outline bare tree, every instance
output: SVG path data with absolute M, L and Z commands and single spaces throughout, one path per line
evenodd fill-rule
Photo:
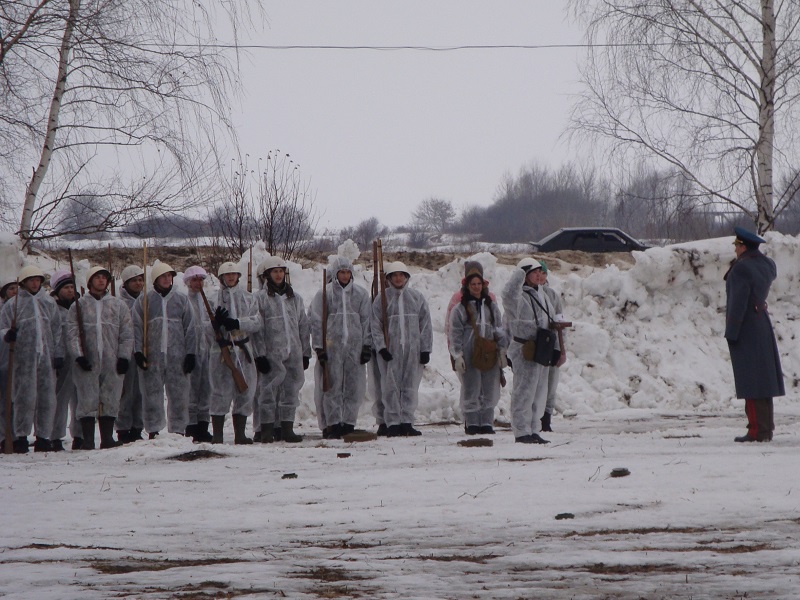
M 339 237 L 342 242 L 350 239 L 356 243 L 362 251 L 369 249 L 373 241 L 378 238 L 387 236 L 388 228 L 382 225 L 376 217 L 371 217 L 361 221 L 355 226 L 343 228 L 340 232 Z
M 155 211 L 169 212 L 205 202 L 214 192 L 210 187 L 217 178 L 207 176 L 219 164 L 215 152 L 222 136 L 232 137 L 228 100 L 237 88 L 233 56 L 217 45 L 218 12 L 223 12 L 235 39 L 240 26 L 257 22 L 248 9 L 259 0 L 232 3 L 214 0 L 2 0 L 0 24 L 0 147 L 15 149 L 14 153 L 0 151 L 0 158 L 11 173 L 32 173 L 29 179 L 13 181 L 14 186 L 26 188 L 19 233 L 25 239 L 55 235 L 61 205 L 87 195 L 106 195 L 109 218 L 99 221 L 105 230 L 123 227 L 137 216 Z
M 456 217 L 456 213 L 451 201 L 438 198 L 429 198 L 421 202 L 412 214 L 416 228 L 434 232 L 438 234 L 444 233 L 452 227 Z
M 231 169 L 231 175 L 225 186 L 224 192 L 225 200 L 210 211 L 208 216 L 213 238 L 219 239 L 228 250 L 230 257 L 238 259 L 258 240 L 259 228 L 256 217 L 256 208 L 253 201 L 252 182 L 253 171 L 249 170 L 245 159 L 235 167 Z
M 682 172 L 698 195 L 733 206 L 751 216 L 760 232 L 771 229 L 778 214 L 787 206 L 793 194 L 774 196 L 773 183 L 775 172 L 789 172 L 797 154 L 796 135 L 792 128 L 797 118 L 797 101 L 800 96 L 800 27 L 800 2 L 767 0 L 745 2 L 738 0 L 571 0 L 572 9 L 587 26 L 588 54 L 582 73 L 584 91 L 574 108 L 572 132 L 609 142 L 611 165 L 630 164 L 628 152 L 649 155 Z M 781 147 L 776 146 L 776 130 L 781 132 Z

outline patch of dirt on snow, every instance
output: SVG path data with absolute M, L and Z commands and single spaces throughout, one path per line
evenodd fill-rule
M 599 536 L 617 536 L 638 535 L 661 534 L 685 534 L 717 532 L 717 529 L 712 530 L 696 527 L 674 528 L 669 527 L 659 528 L 654 527 L 650 528 L 628 529 L 606 529 L 580 532 L 574 531 L 566 536 L 580 536 L 584 537 Z
M 722 554 L 743 554 L 774 549 L 771 545 L 763 543 L 748 545 L 741 544 L 734 546 L 711 546 L 711 542 L 698 542 L 698 546 L 672 547 L 645 547 L 638 550 L 644 552 L 712 552 Z
M 104 574 L 121 574 L 144 571 L 159 571 L 177 568 L 239 563 L 244 561 L 232 559 L 219 558 L 221 559 L 197 559 L 175 560 L 145 560 L 145 559 L 116 561 L 110 560 L 94 561 L 88 566 Z
M 165 460 L 175 460 L 185 462 L 219 458 L 223 458 L 225 455 L 209 450 L 195 450 L 168 457 Z
M 696 567 L 684 565 L 666 564 L 652 564 L 654 563 L 640 564 L 610 565 L 603 563 L 596 563 L 591 565 L 586 565 L 582 567 L 576 566 L 571 568 L 585 570 L 593 574 L 612 575 L 624 575 L 648 573 L 677 573 L 692 572 L 698 569 Z

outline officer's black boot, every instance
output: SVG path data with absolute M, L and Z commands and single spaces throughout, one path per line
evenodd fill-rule
M 81 447 L 82 450 L 95 450 L 95 417 L 85 417 L 80 419 L 83 437 L 83 443 Z
M 235 437 L 234 443 L 237 445 L 248 445 L 253 443 L 253 439 L 246 437 L 245 431 L 247 419 L 246 415 L 233 414 L 232 417 L 234 429 Z
M 101 442 L 100 443 L 100 448 L 103 449 L 114 448 L 122 445 L 122 442 L 115 440 L 113 435 L 114 429 L 115 417 L 108 416 L 98 417 Z
M 224 444 L 223 434 L 225 415 L 212 415 L 212 427 L 213 431 L 212 444 Z
M 209 421 L 198 421 L 197 426 L 196 433 L 196 437 L 192 440 L 201 443 L 209 443 L 213 441 L 213 437 L 211 433 L 209 433 Z
M 293 428 L 293 421 L 281 421 L 281 436 L 282 440 L 288 443 L 297 443 L 302 441 L 303 437 L 294 433 Z

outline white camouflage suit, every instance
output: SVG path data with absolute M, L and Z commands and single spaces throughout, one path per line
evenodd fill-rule
M 515 269 L 512 274 L 503 292 L 506 326 L 509 339 L 509 349 L 508 354 L 513 366 L 513 386 L 511 396 L 511 423 L 515 438 L 531 435 L 538 431 L 539 421 L 545 409 L 547 390 L 547 367 L 525 359 L 522 354 L 522 343 L 518 340 L 528 340 L 536 337 L 537 328 L 549 328 L 549 318 L 534 300 L 534 295 L 551 316 L 556 316 L 546 294 L 524 284 L 526 273 L 521 269 Z
M 560 379 L 561 368 L 555 366 L 547 367 L 548 379 L 547 387 L 546 412 L 551 414 L 555 408 L 556 402 L 557 387 Z M 544 290 L 553 308 L 552 316 L 557 320 L 563 320 L 563 306 L 560 294 L 548 285 L 544 285 Z M 562 333 L 562 340 L 566 334 Z M 564 352 L 563 347 L 560 351 Z
M 326 347 L 330 390 L 323 393 L 322 375 L 324 369 L 318 360 L 315 369 L 315 401 L 320 430 L 338 424 L 356 424 L 360 407 L 364 399 L 366 390 L 366 368 L 360 362 L 361 350 L 372 346 L 370 332 L 371 302 L 367 291 L 354 283 L 352 277 L 347 286 L 342 286 L 337 279 L 338 271 L 352 271 L 352 263 L 344 257 L 335 257 L 327 269 L 327 318 Z M 312 343 L 314 349 L 322 349 L 322 290 L 315 295 L 309 309 Z
M 194 317 L 187 295 L 177 292 L 173 286 L 164 297 L 156 290 L 148 291 L 148 335 L 147 370 L 139 370 L 140 383 L 143 399 L 143 419 L 145 430 L 149 433 L 155 433 L 167 426 L 170 433 L 184 434 L 188 421 L 189 380 L 182 368 L 186 354 L 197 354 L 197 333 L 194 324 Z M 144 290 L 134 304 L 133 312 L 134 338 L 134 352 L 143 352 L 142 320 Z M 165 386 L 168 406 L 166 413 L 164 404 Z
M 262 327 L 256 337 L 255 344 L 260 356 L 266 356 L 270 365 L 269 372 L 258 376 L 257 409 L 254 415 L 254 430 L 260 431 L 262 426 L 271 426 L 275 423 L 286 422 L 294 422 L 296 410 L 299 403 L 299 393 L 304 383 L 303 357 L 311 357 L 311 348 L 309 338 L 309 327 L 303 300 L 299 294 L 293 291 L 293 297 L 277 293 L 270 295 L 267 282 L 262 289 L 255 293 L 261 317 Z
M 54 359 L 64 357 L 61 317 L 57 304 L 43 288 L 34 296 L 20 286 L 17 295 L 6 302 L 0 311 L 0 339 L 14 325 L 17 329 L 12 376 L 13 434 L 15 438 L 27 437 L 34 428 L 36 437 L 47 438 L 51 435 L 56 405 Z M 4 402 L 0 422 L 0 437 L 5 437 Z
M 131 317 L 126 303 L 107 292 L 99 300 L 89 293 L 78 299 L 69 310 L 67 334 L 68 353 L 72 359 L 84 355 L 92 366 L 92 371 L 85 371 L 79 367 L 72 369 L 78 397 L 76 416 L 78 420 L 89 417 L 112 417 L 116 419 L 119 409 L 124 375 L 118 374 L 116 369 L 118 357 L 130 361 L 133 347 L 133 333 Z M 85 340 L 85 355 L 81 349 L 77 309 L 78 302 L 80 306 Z
M 81 426 L 76 417 L 77 405 L 77 395 L 73 370 L 78 367 L 70 357 L 66 355 L 64 366 L 57 371 L 56 388 L 56 407 L 54 415 L 53 427 L 49 439 L 58 440 L 65 438 L 68 420 L 71 438 L 80 438 L 82 434 Z M 67 343 L 68 337 L 68 317 L 69 309 L 58 304 L 62 327 L 62 339 L 65 344 L 65 349 L 68 353 Z
M 463 357 L 466 367 L 464 374 L 459 374 L 461 385 L 460 400 L 465 426 L 492 426 L 494 422 L 494 411 L 500 397 L 500 378 L 501 372 L 499 362 L 492 370 L 481 372 L 473 366 L 472 357 L 475 335 L 470 315 L 474 321 L 479 334 L 483 337 L 497 342 L 499 351 L 504 351 L 508 345 L 503 326 L 501 313 L 496 302 L 492 301 L 488 308 L 485 297 L 477 303 L 471 296 L 466 307 L 462 301 L 451 310 L 449 331 L 450 351 L 452 358 Z
M 408 280 L 400 290 L 389 284 L 386 290 L 389 345 L 388 349 L 394 358 L 387 362 L 381 356 L 376 357 L 380 370 L 381 396 L 383 407 L 383 422 L 388 426 L 414 423 L 414 416 L 418 403 L 418 390 L 421 380 L 423 367 L 420 361 L 420 352 L 432 352 L 432 331 L 430 314 L 427 302 L 422 293 L 409 287 Z M 383 334 L 383 321 L 380 294 L 372 304 L 371 332 L 374 346 L 378 352 L 386 346 Z
M 189 425 L 196 425 L 199 421 L 210 422 L 211 398 L 213 394 L 210 355 L 212 346 L 217 346 L 211 320 L 201 294 L 189 288 L 187 297 L 194 316 L 193 322 L 196 332 L 197 345 L 196 366 L 189 376 L 190 384 L 190 392 L 188 410 L 188 421 Z M 213 298 L 207 298 L 213 315 L 215 307 Z
M 139 370 L 133 359 L 133 349 L 129 358 L 130 362 L 128 372 L 124 375 L 120 405 L 115 426 L 118 431 L 129 430 L 133 428 L 141 430 L 144 426 L 142 417 L 143 403 L 139 380 Z M 133 323 L 132 311 L 136 298 L 130 295 L 124 287 L 120 287 L 118 291 L 119 297 L 126 304 Z
M 213 393 L 211 400 L 210 415 L 223 416 L 230 412 L 235 415 L 249 416 L 253 410 L 253 401 L 256 393 L 258 374 L 254 361 L 257 347 L 251 337 L 257 335 L 261 328 L 261 319 L 257 299 L 254 295 L 239 287 L 227 288 L 221 283 L 221 288 L 216 296 L 216 305 L 227 309 L 230 318 L 239 320 L 239 329 L 229 332 L 222 328 L 224 338 L 234 343 L 233 347 L 229 347 L 233 361 L 238 366 L 248 385 L 248 389 L 241 393 L 237 391 L 231 371 L 221 360 L 221 349 L 215 341 L 211 344 L 209 362 Z

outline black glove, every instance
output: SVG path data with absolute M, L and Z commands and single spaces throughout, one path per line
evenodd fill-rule
M 303 356 L 303 370 L 307 370 L 309 368 L 310 362 L 310 357 L 306 356 Z
M 121 375 L 125 375 L 129 368 L 129 360 L 125 358 L 118 358 L 116 365 L 116 370 L 117 374 Z
M 4 337 L 4 341 L 8 343 L 16 341 L 17 337 L 17 328 L 15 327 L 11 327 L 7 332 Z
M 229 318 L 229 312 L 223 306 L 218 306 L 216 310 L 214 320 L 217 329 L 225 325 L 225 320 Z
M 271 368 L 270 364 L 266 356 L 257 356 L 255 359 L 256 368 L 259 373 L 265 374 L 269 372 Z
M 238 319 L 227 317 L 224 322 L 224 326 L 226 330 L 231 331 L 238 330 L 240 326 Z
M 421 352 L 420 355 L 420 364 L 425 365 L 429 363 L 430 361 L 430 352 Z
M 79 365 L 81 369 L 88 372 L 92 370 L 92 366 L 88 359 L 84 356 L 80 356 L 76 358 L 75 362 Z
M 52 360 L 52 365 L 54 370 L 58 370 L 62 368 L 64 365 L 64 358 L 62 357 L 54 357 Z
M 325 364 L 328 360 L 328 356 L 326 351 L 322 349 L 316 349 L 315 351 L 319 362 Z
M 379 352 L 380 355 L 383 360 L 387 362 L 392 360 L 393 358 L 392 354 L 389 352 L 387 348 L 382 348 Z
M 508 356 L 506 356 L 507 364 L 508 362 L 508 367 L 513 370 L 513 366 L 511 358 Z
M 363 365 L 368 363 L 371 359 L 371 349 L 367 346 L 363 346 L 360 356 L 360 364 Z
M 182 367 L 184 374 L 190 374 L 195 369 L 196 363 L 196 358 L 195 354 L 186 354 Z
M 137 365 L 140 369 L 145 370 L 147 369 L 147 359 L 142 352 L 134 352 L 134 358 Z

